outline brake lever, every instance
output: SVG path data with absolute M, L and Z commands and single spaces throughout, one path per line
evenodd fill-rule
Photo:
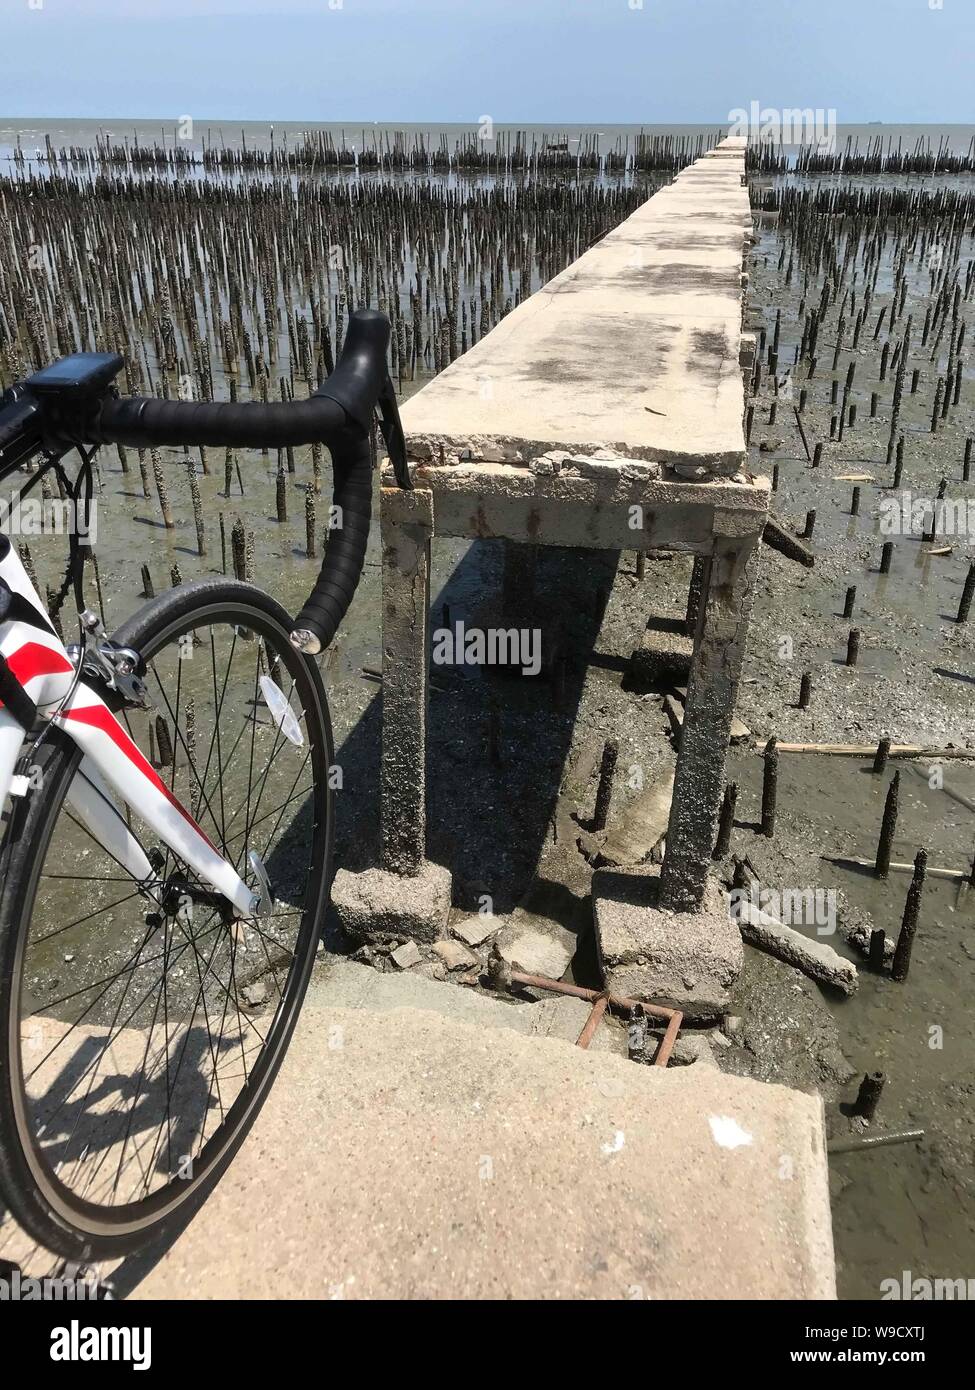
M 377 405 L 380 415 L 380 427 L 388 455 L 392 464 L 397 483 L 403 490 L 412 490 L 413 486 L 408 467 L 405 437 L 400 418 L 393 384 L 388 374 L 377 400 Z

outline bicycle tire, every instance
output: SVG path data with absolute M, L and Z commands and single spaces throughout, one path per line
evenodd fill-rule
M 82 756 L 64 732 L 51 728 L 34 761 L 44 771 L 40 790 L 15 804 L 0 854 L 0 1199 L 30 1237 L 63 1258 L 89 1263 L 128 1255 L 184 1226 L 228 1167 L 257 1116 L 283 1059 L 295 1027 L 321 937 L 331 879 L 333 820 L 328 770 L 333 761 L 333 744 L 325 690 L 316 663 L 295 651 L 288 640 L 292 622 L 282 606 L 251 585 L 215 578 L 181 586 L 147 604 L 115 634 L 114 640 L 151 658 L 163 654 L 174 639 L 218 621 L 235 624 L 234 630 L 272 639 L 300 694 L 312 761 L 312 846 L 304 904 L 289 915 L 302 913 L 280 1004 L 256 1062 L 239 1097 L 202 1151 L 202 1161 L 190 1180 L 174 1177 L 146 1203 L 97 1206 L 73 1197 L 45 1157 L 31 1124 L 22 1057 L 21 999 L 27 940 L 34 917 L 41 873 L 68 791 Z

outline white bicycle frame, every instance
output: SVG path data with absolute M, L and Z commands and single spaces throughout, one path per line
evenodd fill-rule
M 82 675 L 75 686 L 75 669 L 62 642 L 48 625 L 46 612 L 12 544 L 0 564 L 0 577 L 44 619 L 45 627 L 13 618 L 0 623 L 0 652 L 41 715 L 68 734 L 84 754 L 67 796 L 93 838 L 150 892 L 163 885 L 113 796 L 137 810 L 139 816 L 181 860 L 190 866 L 209 887 L 227 898 L 243 919 L 256 916 L 262 901 L 214 846 L 190 814 L 168 788 L 97 691 Z M 31 775 L 15 771 L 28 735 L 20 724 L 0 702 L 0 809 L 6 806 L 7 798 L 31 795 Z

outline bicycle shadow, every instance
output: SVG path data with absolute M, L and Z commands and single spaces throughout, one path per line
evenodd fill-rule
M 205 1028 L 196 1025 L 175 1039 L 165 1062 L 156 1057 L 151 1079 L 146 1083 L 142 1063 L 146 1057 L 139 1041 L 117 1036 L 106 1051 L 104 1033 L 81 1033 L 71 1052 L 59 1061 L 40 1094 L 32 1094 L 32 1119 L 45 1138 L 44 1161 L 73 1187 L 83 1184 L 87 1198 L 107 1201 L 134 1178 L 144 1188 L 156 1177 L 159 1188 L 174 1176 L 191 1177 L 190 1159 L 206 1130 L 207 1117 L 221 1104 L 211 1078 L 216 1055 L 234 1050 L 234 1039 L 212 1039 Z M 116 1297 L 130 1291 L 186 1228 L 192 1214 L 160 1241 L 122 1262 L 104 1281 Z M 11 1214 L 0 1204 L 0 1258 L 5 1266 L 37 1265 L 37 1246 L 18 1229 Z M 45 1251 L 40 1268 L 29 1271 L 36 1277 L 55 1275 L 64 1262 Z M 104 1059 L 111 1061 L 104 1075 L 98 1075 Z M 123 1065 L 127 1053 L 132 1066 Z

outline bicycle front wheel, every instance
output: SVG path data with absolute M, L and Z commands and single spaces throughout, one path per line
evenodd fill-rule
M 289 644 L 290 618 L 279 605 L 252 585 L 209 579 L 175 589 L 142 609 L 114 637 L 144 655 L 150 710 L 128 708 L 118 716 L 172 791 L 255 891 L 271 889 L 271 913 L 245 922 L 229 922 L 208 889 L 139 817 L 93 777 L 65 733 L 52 729 L 33 760 L 32 791 L 14 807 L 0 863 L 0 1197 L 31 1238 L 68 1259 L 90 1262 L 129 1254 L 188 1218 L 223 1172 L 260 1109 L 290 1041 L 321 937 L 331 872 L 332 812 L 329 770 L 334 757 L 326 699 L 318 667 Z M 153 887 L 141 886 L 92 834 L 83 797 L 110 795 L 158 873 Z

